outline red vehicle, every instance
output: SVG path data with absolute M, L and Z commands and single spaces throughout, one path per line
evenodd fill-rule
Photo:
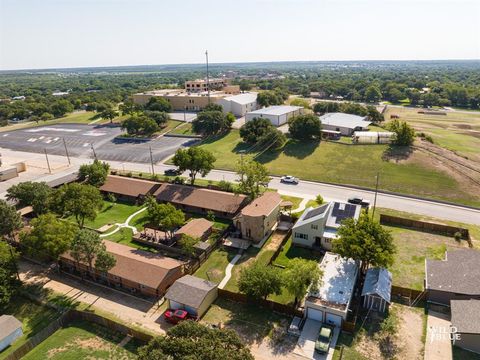
M 173 324 L 177 324 L 179 322 L 186 320 L 192 320 L 196 321 L 197 317 L 188 313 L 187 311 L 179 309 L 175 310 L 176 309 L 168 309 L 164 314 L 166 321 Z

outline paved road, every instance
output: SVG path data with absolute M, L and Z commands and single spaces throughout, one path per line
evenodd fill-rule
M 414 199 L 407 197 L 379 193 L 377 199 L 377 206 L 402 211 L 448 220 L 480 225 L 480 210 L 472 209 L 460 206 L 443 204 L 432 201 Z M 283 194 L 314 199 L 316 195 L 321 194 L 325 200 L 342 200 L 344 201 L 353 195 L 359 195 L 373 203 L 374 199 L 374 191 L 358 190 L 344 186 L 330 185 L 328 184 L 302 181 L 297 185 L 289 185 L 280 183 L 279 177 L 273 177 L 270 183 L 270 187 L 277 189 Z M 108 160 L 112 168 L 136 171 L 147 173 L 151 173 L 151 168 L 149 164 Z M 235 173 L 227 171 L 214 170 L 205 177 L 205 179 L 214 180 L 219 180 L 236 181 L 237 177 Z M 63 172 L 71 172 L 76 170 L 81 164 L 93 161 L 90 159 L 72 158 L 72 166 Z M 22 157 L 38 159 L 38 162 L 45 162 L 44 157 L 39 154 L 32 154 L 19 152 L 15 152 L 16 158 L 20 159 Z M 0 183 L 0 199 L 4 194 L 5 189 L 17 182 L 22 181 L 20 177 L 7 182 Z M 160 164 L 155 166 L 155 172 L 162 175 L 164 170 L 173 167 Z M 53 176 L 49 175 L 38 176 L 37 180 L 44 181 L 42 178 L 49 180 L 53 177 L 58 177 L 62 174 L 58 173 Z M 59 156 L 52 156 L 52 161 L 67 163 L 66 158 Z

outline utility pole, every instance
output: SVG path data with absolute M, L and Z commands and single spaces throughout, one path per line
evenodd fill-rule
M 378 190 L 379 180 L 379 172 L 377 172 L 376 178 L 375 195 L 374 200 L 374 204 L 372 214 L 372 219 L 374 218 L 376 206 Z
M 94 148 L 93 143 L 91 143 L 91 148 L 93 152 L 94 158 L 96 160 L 97 160 L 97 156 Z
M 50 174 L 52 173 L 51 170 L 51 169 L 48 157 L 47 150 L 48 149 L 44 148 L 44 151 L 46 158 L 48 169 Z
M 154 164 L 153 160 L 153 156 L 151 147 L 149 147 L 150 155 L 151 164 L 152 170 L 152 175 L 155 176 Z
M 10 244 L 8 244 L 11 258 L 11 260 L 15 268 L 16 276 L 17 274 L 17 278 L 20 282 L 20 277 L 19 275 L 17 263 L 16 264 L 14 253 L 13 255 L 12 245 Z
M 69 165 L 71 165 L 71 163 L 67 147 L 66 142 L 64 137 L 63 139 L 62 137 L 64 146 L 66 153 L 66 154 L 68 161 Z
M 205 51 L 206 59 L 206 64 L 207 76 L 206 78 L 207 82 L 207 86 L 208 102 L 210 105 L 210 94 L 209 77 L 209 71 L 208 54 L 208 50 Z

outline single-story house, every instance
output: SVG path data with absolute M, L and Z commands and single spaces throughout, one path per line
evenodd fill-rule
M 307 295 L 305 301 L 305 317 L 332 325 L 339 326 L 346 320 L 357 279 L 359 270 L 356 262 L 352 259 L 344 258 L 337 254 L 327 252 L 318 267 L 323 271 L 323 276 L 318 291 L 314 292 L 310 291 Z
M 11 315 L 0 315 L 0 352 L 9 346 L 17 339 L 23 335 L 22 324 L 18 319 Z
M 287 123 L 290 118 L 296 116 L 303 114 L 304 108 L 300 106 L 279 105 L 275 106 L 271 106 L 246 113 L 245 118 L 246 122 L 253 120 L 255 118 L 265 118 L 269 120 L 274 126 L 280 126 Z
M 178 239 L 185 235 L 202 240 L 206 240 L 209 236 L 211 234 L 214 223 L 206 219 L 202 218 L 196 218 L 191 220 L 184 225 L 178 230 L 176 231 L 175 235 Z
M 101 192 L 114 194 L 117 198 L 132 201 L 140 200 L 154 193 L 161 185 L 160 183 L 152 181 L 121 176 L 109 175 L 104 184 L 100 188 Z
M 391 302 L 392 275 L 386 268 L 371 268 L 367 270 L 364 283 L 361 294 L 363 307 L 374 311 L 385 312 Z
M 183 276 L 184 268 L 184 262 L 158 254 L 153 253 L 113 242 L 112 241 L 104 240 L 107 252 L 113 255 L 116 260 L 115 266 L 106 273 L 102 273 L 96 270 L 96 279 L 114 286 L 120 288 L 136 293 L 151 297 L 161 297 L 171 285 L 179 278 Z M 88 266 L 84 263 L 77 263 L 73 258 L 69 252 L 60 255 L 60 261 L 61 267 L 71 272 L 76 271 L 86 274 L 88 273 Z
M 464 300 L 475 299 L 480 300 L 480 251 L 465 248 L 452 251 L 446 251 L 444 260 L 437 260 L 425 259 L 425 289 L 427 292 L 427 301 L 443 305 L 450 306 L 450 300 Z
M 170 287 L 165 296 L 169 303 L 169 308 L 176 309 L 181 309 L 185 310 L 191 314 L 200 317 L 205 313 L 218 296 L 218 291 L 217 284 L 191 275 L 186 275 L 179 279 Z
M 273 228 L 277 223 L 280 211 L 280 206 L 282 202 L 281 196 L 276 192 L 267 191 L 241 210 L 240 214 L 234 219 L 234 224 L 236 228 L 241 234 L 241 238 L 249 240 L 258 243 L 268 235 L 270 234 Z
M 322 124 L 322 129 L 327 130 L 340 131 L 343 136 L 350 136 L 356 131 L 368 130 L 368 126 L 372 123 L 367 121 L 367 117 L 343 113 L 327 113 L 320 117 L 320 120 Z
M 216 217 L 223 218 L 233 218 L 248 201 L 247 196 L 240 194 L 235 194 L 227 192 L 184 185 L 163 183 L 152 195 L 156 198 L 158 202 L 166 203 L 170 203 L 174 205 L 178 208 L 188 212 L 192 212 L 202 214 L 206 214 L 212 211 Z
M 480 354 L 480 300 L 451 300 L 451 316 L 452 336 L 454 336 L 454 345 Z
M 310 207 L 306 209 L 292 228 L 292 241 L 294 245 L 311 248 L 318 247 L 328 250 L 332 250 L 332 240 L 337 238 L 337 230 L 340 226 L 342 221 L 348 218 L 358 219 L 361 212 L 361 206 L 342 202 L 333 201 L 314 208 Z
M 224 112 L 230 112 L 239 117 L 245 116 L 246 113 L 253 111 L 257 109 L 257 103 L 256 101 L 257 97 L 257 93 L 244 93 L 236 95 L 230 96 L 218 100 L 217 103 L 222 106 Z

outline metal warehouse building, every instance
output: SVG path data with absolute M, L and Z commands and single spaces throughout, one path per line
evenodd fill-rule
M 367 117 L 364 117 L 350 114 L 340 113 L 328 113 L 320 117 L 320 120 L 322 124 L 322 129 L 336 131 L 340 131 L 342 136 L 350 136 L 356 131 L 367 130 L 371 122 L 366 121 Z
M 269 120 L 274 126 L 280 126 L 286 123 L 292 117 L 303 114 L 303 107 L 297 106 L 280 105 L 276 106 L 272 106 L 247 113 L 245 118 L 246 122 L 250 121 L 255 118 L 265 118 Z

